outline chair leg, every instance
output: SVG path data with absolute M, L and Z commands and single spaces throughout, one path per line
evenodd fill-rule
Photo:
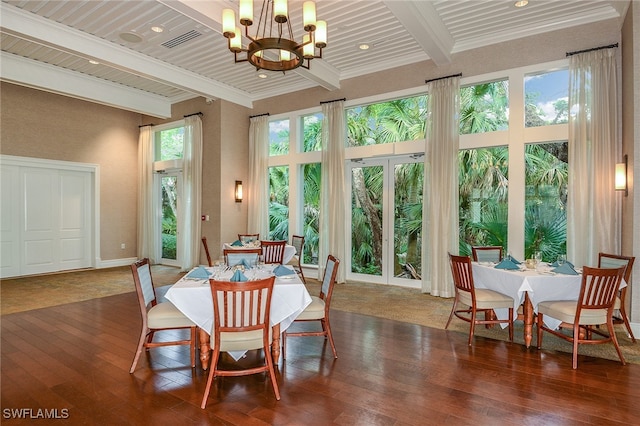
M 539 313 L 538 314 L 536 323 L 537 331 L 537 349 L 541 349 L 542 343 L 543 331 L 542 327 L 543 323 L 543 314 Z
M 450 323 L 455 311 L 457 307 L 457 302 L 458 302 L 457 298 L 458 297 L 454 298 L 454 302 L 447 322 L 445 326 L 445 330 L 447 329 Z
M 335 359 L 337 359 L 338 358 L 332 334 L 330 325 L 329 320 L 330 319 L 326 318 L 322 320 L 323 328 L 325 331 L 332 349 L 333 354 Z
M 216 373 L 217 365 L 218 360 L 220 352 L 214 348 L 211 359 L 209 371 L 209 374 L 205 391 L 201 405 L 201 409 L 205 409 L 209 395 L 211 386 Z
M 191 338 L 190 348 L 191 366 L 193 369 L 196 365 L 196 359 L 195 355 L 197 343 L 196 341 L 197 331 L 197 326 L 196 328 L 195 326 L 190 328 Z
M 512 343 L 513 341 L 514 325 L 513 320 L 513 308 L 510 308 L 509 311 L 509 317 L 510 321 L 508 325 L 509 331 L 509 338 Z
M 632 331 L 626 311 L 624 306 L 621 302 L 620 310 L 620 313 L 625 326 L 628 332 L 628 334 L 634 344 L 636 340 Z
M 577 369 L 579 339 L 580 339 L 579 335 L 580 333 L 579 324 L 575 324 L 573 328 L 573 362 L 572 367 L 573 369 Z
M 297 271 L 301 278 L 304 284 L 305 283 L 306 285 L 306 279 L 305 279 L 303 271 L 301 266 L 299 265 L 297 269 L 299 270 Z
M 147 335 L 149 331 L 148 329 L 142 329 L 141 334 L 134 358 L 130 369 L 130 375 L 134 372 L 138 362 L 140 356 L 147 340 Z
M 287 334 L 285 330 L 283 333 L 282 331 L 282 357 L 283 361 L 286 360 L 286 338 Z
M 468 341 L 468 345 L 470 346 L 472 345 L 472 341 L 475 329 L 476 321 L 476 312 L 473 308 L 471 311 L 471 315 L 470 330 Z
M 608 330 L 612 341 L 622 364 L 622 365 L 626 365 L 626 362 L 619 346 L 615 332 L 614 326 L 611 317 L 609 317 L 609 320 L 607 324 Z
M 280 396 L 279 389 L 277 381 L 275 374 L 271 352 L 270 348 L 267 346 L 263 348 L 267 365 L 269 374 L 272 384 L 276 399 L 276 400 L 280 400 Z

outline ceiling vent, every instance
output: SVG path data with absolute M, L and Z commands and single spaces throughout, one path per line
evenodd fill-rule
M 195 30 L 192 30 L 188 32 L 174 38 L 163 43 L 162 42 L 162 46 L 169 48 L 173 48 L 179 45 L 189 41 L 202 35 L 203 34 Z

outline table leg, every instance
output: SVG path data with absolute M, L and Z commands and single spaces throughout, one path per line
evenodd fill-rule
M 201 363 L 203 370 L 207 370 L 209 366 L 211 349 L 210 342 L 210 336 L 207 332 L 200 328 L 199 329 L 200 354 Z
M 528 349 L 530 347 L 532 339 L 532 334 L 534 319 L 534 312 L 532 304 L 530 300 L 527 292 L 525 292 L 525 296 L 523 304 L 524 326 L 524 339 L 525 345 Z
M 278 364 L 280 353 L 280 324 L 278 323 L 272 327 L 272 360 L 274 364 Z

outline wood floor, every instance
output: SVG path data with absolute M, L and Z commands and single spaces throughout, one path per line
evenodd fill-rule
M 287 360 L 280 362 L 277 373 L 282 399 L 276 402 L 269 382 L 264 374 L 238 378 L 215 379 L 206 411 L 199 408 L 206 381 L 206 371 L 189 368 L 188 347 L 158 348 L 143 356 L 134 375 L 128 373 L 140 327 L 140 320 L 135 295 L 131 293 L 1 316 L 1 403 L 3 424 L 188 425 L 327 425 L 331 424 L 350 425 L 577 425 L 638 424 L 640 417 L 640 365 L 621 366 L 618 362 L 580 356 L 578 371 L 571 370 L 571 356 L 567 353 L 546 352 L 500 341 L 477 338 L 469 348 L 463 334 L 333 310 L 332 326 L 339 357 L 336 361 L 322 338 L 289 338 Z M 16 415 L 57 416 L 67 419 L 16 419 Z M 253 354 L 241 362 L 252 362 Z

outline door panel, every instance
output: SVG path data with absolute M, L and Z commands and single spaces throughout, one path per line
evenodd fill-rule
M 60 222 L 59 237 L 60 269 L 77 269 L 91 266 L 91 207 L 92 203 L 91 194 L 91 177 L 88 173 L 69 171 L 61 171 L 59 179 L 60 193 Z
M 22 168 L 22 185 L 24 200 L 23 224 L 22 229 L 23 251 L 23 274 L 33 274 L 49 272 L 57 270 L 58 257 L 57 242 L 58 235 L 57 224 L 59 213 L 59 205 L 57 196 L 59 192 L 57 171 L 43 168 L 26 168 Z

